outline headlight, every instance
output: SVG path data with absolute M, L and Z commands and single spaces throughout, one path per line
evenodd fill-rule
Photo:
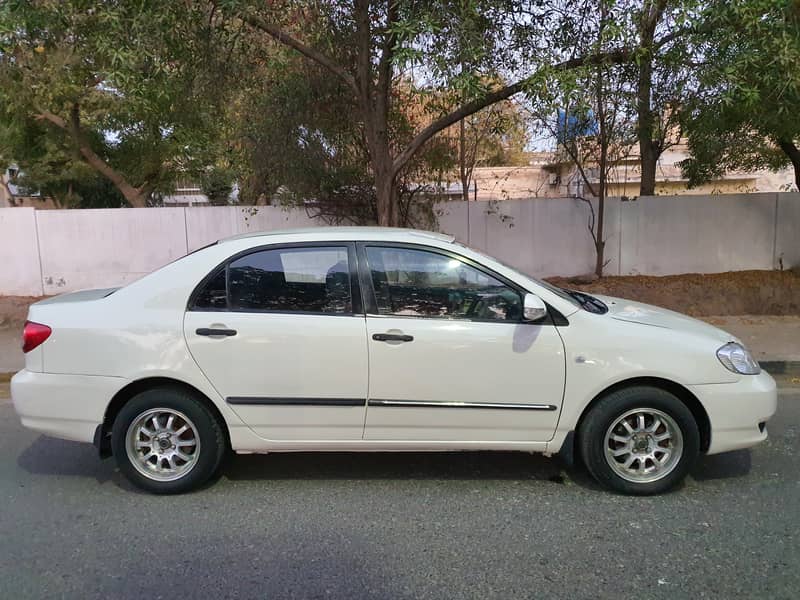
M 746 348 L 740 344 L 734 342 L 730 342 L 720 348 L 717 352 L 717 356 L 721 363 L 729 370 L 735 373 L 751 375 L 755 375 L 760 373 L 760 367 L 758 363 Z

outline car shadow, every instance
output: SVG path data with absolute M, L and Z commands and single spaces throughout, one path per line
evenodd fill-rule
M 750 448 L 713 455 L 702 455 L 695 466 L 690 473 L 693 479 L 697 481 L 706 481 L 744 477 L 750 473 L 752 466 L 752 454 Z
M 40 475 L 67 476 L 74 476 L 92 478 L 101 483 L 120 479 L 115 473 L 115 466 L 113 461 L 101 460 L 95 447 L 89 444 L 62 440 L 44 436 L 40 436 L 20 454 L 17 460 L 17 464 L 28 473 Z
M 569 480 L 581 486 L 597 487 L 590 477 L 579 468 L 568 466 L 557 458 L 547 458 L 541 455 L 518 452 L 498 452 L 471 451 L 467 452 L 385 452 L 275 453 L 267 455 L 235 455 L 229 459 L 223 470 L 223 477 L 234 481 L 257 480 L 380 480 L 388 479 L 409 480 L 523 480 L 562 484 Z
M 579 462 L 520 452 L 475 452 L 384 452 L 274 453 L 266 455 L 232 455 L 227 458 L 219 475 L 203 488 L 212 487 L 219 478 L 235 481 L 282 480 L 504 480 L 533 481 L 559 485 L 570 483 L 589 490 L 603 490 Z M 18 456 L 17 464 L 30 474 L 92 478 L 101 484 L 111 482 L 127 490 L 138 491 L 117 470 L 113 459 L 101 460 L 92 445 L 40 436 Z M 743 477 L 751 471 L 751 455 L 749 449 L 717 455 L 701 457 L 690 475 L 697 481 Z
M 336 452 L 324 453 L 302 452 L 243 455 L 232 455 L 227 458 L 220 474 L 223 478 L 235 481 L 262 480 L 348 480 L 389 479 L 450 480 L 530 480 L 561 484 L 577 475 L 576 483 L 595 485 L 577 469 L 569 467 L 557 458 L 549 459 L 541 455 L 516 452 L 449 452 L 435 453 L 409 452 L 385 453 Z M 112 480 L 129 490 L 130 486 L 118 472 L 113 459 L 100 460 L 95 448 L 88 444 L 40 436 L 18 456 L 17 465 L 30 474 L 92 478 L 101 484 Z

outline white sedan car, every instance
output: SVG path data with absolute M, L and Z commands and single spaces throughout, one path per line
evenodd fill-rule
M 374 228 L 320 228 L 237 236 L 203 248 L 123 288 L 75 292 L 32 304 L 23 337 L 26 367 L 11 380 L 13 402 L 23 424 L 47 435 L 96 444 L 102 457 L 113 453 L 121 471 L 135 484 L 154 493 L 179 493 L 198 487 L 215 475 L 226 452 L 511 450 L 552 454 L 572 447 L 598 482 L 623 493 L 650 494 L 670 489 L 685 477 L 700 453 L 713 454 L 751 446 L 767 438 L 766 423 L 776 410 L 776 384 L 732 335 L 689 317 L 638 303 L 562 290 L 528 277 L 445 236 L 428 232 Z

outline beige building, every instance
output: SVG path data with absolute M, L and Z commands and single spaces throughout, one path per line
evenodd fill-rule
M 49 209 L 64 208 L 56 205 L 52 198 L 44 197 L 38 194 L 27 194 L 11 182 L 14 175 L 13 166 L 0 175 L 0 208 L 19 207 L 31 207 L 39 209 Z M 190 182 L 180 182 L 173 193 L 164 197 L 162 201 L 164 206 L 175 206 L 179 207 L 201 205 L 209 205 L 209 199 L 202 191 L 199 186 Z
M 570 197 L 591 195 L 583 179 L 571 161 L 559 161 L 555 152 L 533 152 L 528 166 L 514 167 L 479 167 L 475 169 L 472 198 L 485 201 L 539 197 Z M 678 163 L 688 157 L 686 143 L 680 143 L 664 152 L 660 158 L 656 178 L 656 195 L 718 194 L 794 191 L 794 174 L 791 168 L 778 171 L 731 172 L 698 187 L 687 188 L 687 179 L 682 176 Z M 631 154 L 611 171 L 608 196 L 638 196 L 640 187 L 640 167 L 638 155 Z M 597 168 L 586 168 L 589 181 L 595 186 L 598 182 Z
M 14 172 L 16 167 L 12 165 L 0 174 L 0 208 L 19 207 L 30 207 L 42 209 L 48 209 L 57 208 L 51 198 L 45 198 L 37 194 L 30 195 L 25 193 L 11 182 L 16 173 Z

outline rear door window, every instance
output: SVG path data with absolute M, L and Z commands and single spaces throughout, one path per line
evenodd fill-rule
M 254 252 L 233 260 L 218 274 L 211 278 L 196 296 L 195 309 L 225 309 L 237 311 L 297 312 L 331 314 L 352 314 L 352 302 L 350 272 L 347 247 L 324 247 L 272 249 Z

